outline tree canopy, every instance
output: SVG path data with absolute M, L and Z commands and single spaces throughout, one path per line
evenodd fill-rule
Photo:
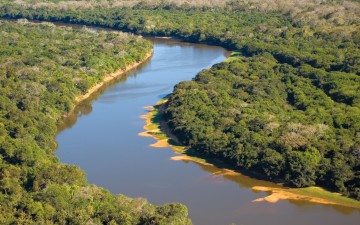
M 54 140 L 57 130 L 56 125 L 61 116 L 72 109 L 76 96 L 86 92 L 89 88 L 101 80 L 104 75 L 123 68 L 129 64 L 143 60 L 152 47 L 148 41 L 133 35 L 116 32 L 94 31 L 85 27 L 81 29 L 73 29 L 69 27 L 57 27 L 50 23 L 34 24 L 24 20 L 16 22 L 0 21 L 0 224 L 166 224 L 192 224 L 187 217 L 187 208 L 177 202 L 158 207 L 150 204 L 144 199 L 134 199 L 121 195 L 112 195 L 106 190 L 86 183 L 84 172 L 76 166 L 61 164 L 58 158 L 53 155 L 57 146 Z
M 183 144 L 198 152 L 223 159 L 238 168 L 256 171 L 273 180 L 281 179 L 296 187 L 319 185 L 355 198 L 359 199 L 359 169 L 360 117 L 359 92 L 360 78 L 357 74 L 334 71 L 326 72 L 322 69 L 314 68 L 306 64 L 296 67 L 278 61 L 270 54 L 264 53 L 246 57 L 238 57 L 229 62 L 221 63 L 201 72 L 191 81 L 178 83 L 170 97 L 166 109 L 166 116 L 171 129 L 180 139 Z
M 237 56 L 199 73 L 192 81 L 179 83 L 170 97 L 166 110 L 167 119 L 173 131 L 184 144 L 199 152 L 228 161 L 235 167 L 259 172 L 274 180 L 282 179 L 292 186 L 301 187 L 317 184 L 360 200 L 360 86 L 360 5 L 358 1 L 309 0 L 303 1 L 252 0 L 246 1 L 227 1 L 214 7 L 203 4 L 185 4 L 181 1 L 133 1 L 128 5 L 121 5 L 126 1 L 77 1 L 35 0 L 31 2 L 0 0 L 0 18 L 23 18 L 107 27 L 146 35 L 171 36 L 188 41 L 215 44 L 237 52 Z M 38 214 L 30 212 L 49 210 L 42 215 L 55 215 L 72 198 L 70 187 L 74 186 L 85 187 L 78 169 L 62 165 L 67 170 L 75 170 L 80 179 L 70 180 L 64 190 L 62 176 L 52 177 L 41 171 L 51 166 L 48 153 L 54 150 L 53 136 L 55 132 L 55 122 L 59 115 L 71 109 L 74 96 L 83 92 L 105 73 L 120 67 L 111 56 L 124 58 L 123 51 L 111 52 L 115 43 L 84 47 L 84 52 L 59 46 L 53 41 L 41 41 L 39 49 L 23 53 L 24 49 L 17 42 L 23 31 L 9 35 L 6 31 L 1 33 L 7 43 L 1 44 L 1 55 L 12 56 L 10 63 L 3 61 L 0 73 L 3 84 L 0 97 L 0 111 L 3 122 L 0 129 L 2 144 L 1 149 L 1 178 L 2 196 L 12 196 L 8 209 L 15 208 L 16 212 L 4 211 L 9 219 Z M 186 215 L 182 207 L 165 206 L 133 221 L 146 223 L 165 221 L 164 215 Z M 116 213 L 110 196 L 109 204 L 101 205 L 109 210 L 92 217 L 110 223 Z M 45 71 L 71 71 L 67 73 L 51 73 L 42 80 L 37 78 L 37 65 L 42 63 Z M 137 60 L 147 45 L 139 40 L 134 46 L 143 46 L 130 54 L 124 55 Z M 17 193 L 27 193 L 33 190 L 42 194 L 30 197 L 37 203 L 20 201 L 22 195 Z M 76 46 L 82 46 L 70 34 L 53 36 Z M 51 196 L 58 199 L 56 206 L 48 207 L 44 201 Z M 66 52 L 75 57 L 63 58 L 54 55 Z M 22 73 L 17 69 L 26 64 L 28 72 Z M 48 179 L 53 185 L 46 187 L 42 179 Z M 33 95 L 24 95 L 28 90 L 35 90 Z M 37 36 L 37 40 L 43 36 L 52 35 L 48 32 Z M 57 30 L 45 24 L 38 26 Z M 47 49 L 43 53 L 35 55 L 40 49 Z M 128 214 L 124 213 L 122 218 L 128 218 Z M 106 40 L 106 34 L 99 36 Z M 26 78 L 28 82 L 19 82 Z M 97 212 L 94 207 L 90 212 Z M 36 169 L 39 164 L 44 166 Z

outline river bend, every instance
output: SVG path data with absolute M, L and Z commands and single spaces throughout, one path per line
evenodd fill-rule
M 171 92 L 174 85 L 181 81 L 190 80 L 200 71 L 226 59 L 227 52 L 223 48 L 197 44 L 184 43 L 171 39 L 151 39 L 154 43 L 154 55 L 149 61 L 116 82 L 107 86 L 76 108 L 75 113 L 67 118 L 59 129 L 59 133 L 56 140 L 58 144 L 57 156 L 65 163 L 74 164 L 82 168 L 87 174 L 88 182 L 108 189 L 114 194 L 120 193 L 134 197 L 144 197 L 154 204 L 161 204 L 169 202 L 181 202 L 188 206 L 191 220 L 198 225 L 224 225 L 233 223 L 239 225 L 305 225 L 360 224 L 360 211 L 299 201 L 281 201 L 275 204 L 264 202 L 251 202 L 267 195 L 263 192 L 255 192 L 250 188 L 255 185 L 261 186 L 264 182 L 241 176 L 236 177 L 216 175 L 217 168 L 181 161 L 170 161 L 171 157 L 177 155 L 169 148 L 153 148 L 148 146 L 156 141 L 152 138 L 142 137 L 137 134 L 142 131 L 145 121 L 139 117 L 147 112 L 145 106 L 153 105 L 163 97 Z

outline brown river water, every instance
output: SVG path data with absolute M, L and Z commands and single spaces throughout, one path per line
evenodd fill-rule
M 200 71 L 226 59 L 228 52 L 219 47 L 185 43 L 171 39 L 151 39 L 154 43 L 154 55 L 150 60 L 124 77 L 104 87 L 89 99 L 83 102 L 77 107 L 72 115 L 65 119 L 59 131 L 56 141 L 58 142 L 57 156 L 65 163 L 79 165 L 87 174 L 88 182 L 109 189 L 114 195 L 119 193 L 134 197 L 144 197 L 154 204 L 162 204 L 170 202 L 180 202 L 188 206 L 190 217 L 195 225 L 226 225 L 230 224 L 243 225 L 345 225 L 360 224 L 360 211 L 344 207 L 325 205 L 295 200 L 283 200 L 276 203 L 262 202 L 252 202 L 256 199 L 268 196 L 265 192 L 251 190 L 253 186 L 274 186 L 274 184 L 249 178 L 245 176 L 219 175 L 220 169 L 192 162 L 169 160 L 176 155 L 170 148 L 155 148 L 148 146 L 156 141 L 151 138 L 138 136 L 143 130 L 145 122 L 140 116 L 147 113 L 145 106 L 153 105 L 163 97 L 171 92 L 174 85 L 181 81 L 190 80 Z

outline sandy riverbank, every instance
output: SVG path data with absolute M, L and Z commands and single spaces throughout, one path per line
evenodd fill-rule
M 168 147 L 172 148 L 174 152 L 181 155 L 171 157 L 170 160 L 179 161 L 179 160 L 190 161 L 203 165 L 217 167 L 217 172 L 213 173 L 214 175 L 225 176 L 244 176 L 234 170 L 219 168 L 203 159 L 186 154 L 186 146 L 174 145 L 170 143 L 178 143 L 178 141 L 173 139 L 174 136 L 166 125 L 165 121 L 161 120 L 161 114 L 164 109 L 164 102 L 167 100 L 161 100 L 155 107 L 149 106 L 145 107 L 148 111 L 148 113 L 140 117 L 146 120 L 144 128 L 145 131 L 140 133 L 138 135 L 155 138 L 157 142 L 149 145 L 152 147 Z M 319 187 L 297 188 L 287 188 L 279 185 L 279 187 L 253 186 L 252 190 L 256 192 L 264 192 L 269 195 L 263 198 L 254 199 L 253 202 L 258 202 L 265 201 L 271 203 L 276 203 L 281 200 L 296 200 L 327 205 L 342 206 L 353 208 L 360 209 L 360 202 L 353 199 L 347 198 L 337 193 L 333 193 L 325 190 Z
M 89 89 L 85 94 L 77 96 L 75 99 L 74 106 L 85 100 L 91 96 L 91 95 L 97 91 L 103 86 L 108 83 L 118 78 L 119 78 L 128 72 L 136 68 L 143 63 L 150 59 L 153 54 L 153 50 L 151 50 L 151 51 L 147 53 L 143 60 L 138 62 L 135 62 L 127 66 L 123 69 L 120 69 L 112 73 L 105 75 L 102 80 L 94 86 Z M 72 113 L 72 111 L 69 112 L 69 113 L 62 115 L 62 118 L 66 117 Z
M 255 186 L 251 189 L 255 191 L 267 192 L 271 193 L 271 194 L 263 198 L 259 198 L 252 201 L 255 202 L 259 202 L 266 201 L 270 203 L 276 203 L 281 200 L 299 200 L 329 205 L 336 205 L 336 202 L 322 198 L 318 197 L 308 196 L 290 192 L 285 189 L 259 186 Z

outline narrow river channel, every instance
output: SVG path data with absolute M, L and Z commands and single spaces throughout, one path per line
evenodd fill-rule
M 176 154 L 169 148 L 153 148 L 148 145 L 155 142 L 153 138 L 139 136 L 138 133 L 143 131 L 145 121 L 139 117 L 147 112 L 145 106 L 153 105 L 163 97 L 171 92 L 174 85 L 181 81 L 190 80 L 200 71 L 226 59 L 227 52 L 223 48 L 197 44 L 185 43 L 170 39 L 151 39 L 154 43 L 154 55 L 150 60 L 118 81 L 105 87 L 90 99 L 80 104 L 76 109 L 74 115 L 70 116 L 59 129 L 57 138 L 58 146 L 57 155 L 64 163 L 77 165 L 87 173 L 88 182 L 109 189 L 114 195 L 119 193 L 135 197 L 144 197 L 154 204 L 163 204 L 169 202 L 180 202 L 188 205 L 190 217 L 195 225 L 227 225 L 233 223 L 239 225 L 311 225 L 360 224 L 360 211 L 342 207 L 337 207 L 300 201 L 281 201 L 277 203 L 259 202 L 253 202 L 253 200 L 266 196 L 265 192 L 255 192 L 250 188 L 256 185 L 263 186 L 266 182 L 248 178 L 244 176 L 230 176 L 216 175 L 217 168 L 200 165 L 192 162 L 174 161 L 169 159 Z

